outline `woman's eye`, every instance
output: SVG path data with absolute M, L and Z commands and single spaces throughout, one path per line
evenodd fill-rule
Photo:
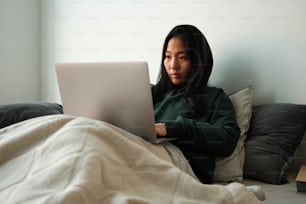
M 179 59 L 184 60 L 188 60 L 188 57 L 184 55 L 182 56 L 180 56 Z
M 169 55 L 165 55 L 165 59 L 170 59 L 172 57 Z

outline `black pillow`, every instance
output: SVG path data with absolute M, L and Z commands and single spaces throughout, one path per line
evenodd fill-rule
M 251 119 L 251 123 L 246 142 L 245 143 L 245 156 L 244 177 L 261 181 L 273 184 L 282 184 L 288 182 L 287 175 L 289 167 L 292 163 L 292 158 L 297 147 L 300 143 L 304 135 L 306 127 L 306 105 L 290 104 L 279 103 L 277 104 L 272 104 L 258 105 L 253 107 L 253 114 Z
M 60 104 L 54 103 L 18 103 L 14 104 L 0 105 L 0 128 L 2 128 L 12 124 L 26 120 L 32 118 L 46 115 L 61 114 L 63 113 L 62 107 Z

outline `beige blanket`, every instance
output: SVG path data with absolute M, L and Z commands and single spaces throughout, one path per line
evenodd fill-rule
M 139 204 L 186 203 L 190 204 L 195 203 L 260 203 L 253 194 L 246 190 L 241 184 L 235 183 L 226 186 L 216 185 L 203 185 L 197 180 L 174 165 L 171 158 L 163 146 L 151 144 L 138 137 L 104 122 L 64 115 L 55 115 L 36 118 L 19 123 L 0 130 L 0 203 L 10 204 L 15 203 L 35 203 L 86 204 L 105 203 L 124 204 L 135 203 Z

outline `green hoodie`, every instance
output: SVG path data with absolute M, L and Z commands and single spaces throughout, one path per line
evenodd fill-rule
M 200 105 L 201 113 L 194 113 L 184 97 L 184 88 L 176 88 L 167 93 L 162 100 L 160 100 L 154 104 L 155 116 L 155 122 L 157 123 L 161 122 L 166 124 L 167 133 L 167 137 L 176 137 L 179 139 L 172 143 L 179 147 L 189 162 L 198 178 L 204 183 L 211 183 L 215 164 L 215 157 L 220 157 L 229 156 L 233 151 L 236 146 L 240 134 L 240 130 L 236 122 L 235 111 L 229 98 L 222 89 L 211 87 L 206 87 L 201 94 L 197 96 Z

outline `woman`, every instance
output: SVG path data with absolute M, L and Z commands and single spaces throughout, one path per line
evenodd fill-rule
M 240 134 L 240 130 L 236 122 L 235 112 L 230 100 L 221 88 L 209 87 L 207 85 L 213 66 L 213 59 L 210 47 L 204 35 L 195 26 L 189 25 L 178 25 L 171 30 L 167 36 L 163 46 L 161 68 L 158 83 L 152 87 L 153 102 L 155 111 L 156 132 L 159 137 L 175 137 L 179 138 L 173 144 L 179 148 L 189 162 L 196 176 L 204 183 L 211 183 L 213 175 L 215 162 L 215 157 L 229 156 L 233 151 L 237 143 Z

